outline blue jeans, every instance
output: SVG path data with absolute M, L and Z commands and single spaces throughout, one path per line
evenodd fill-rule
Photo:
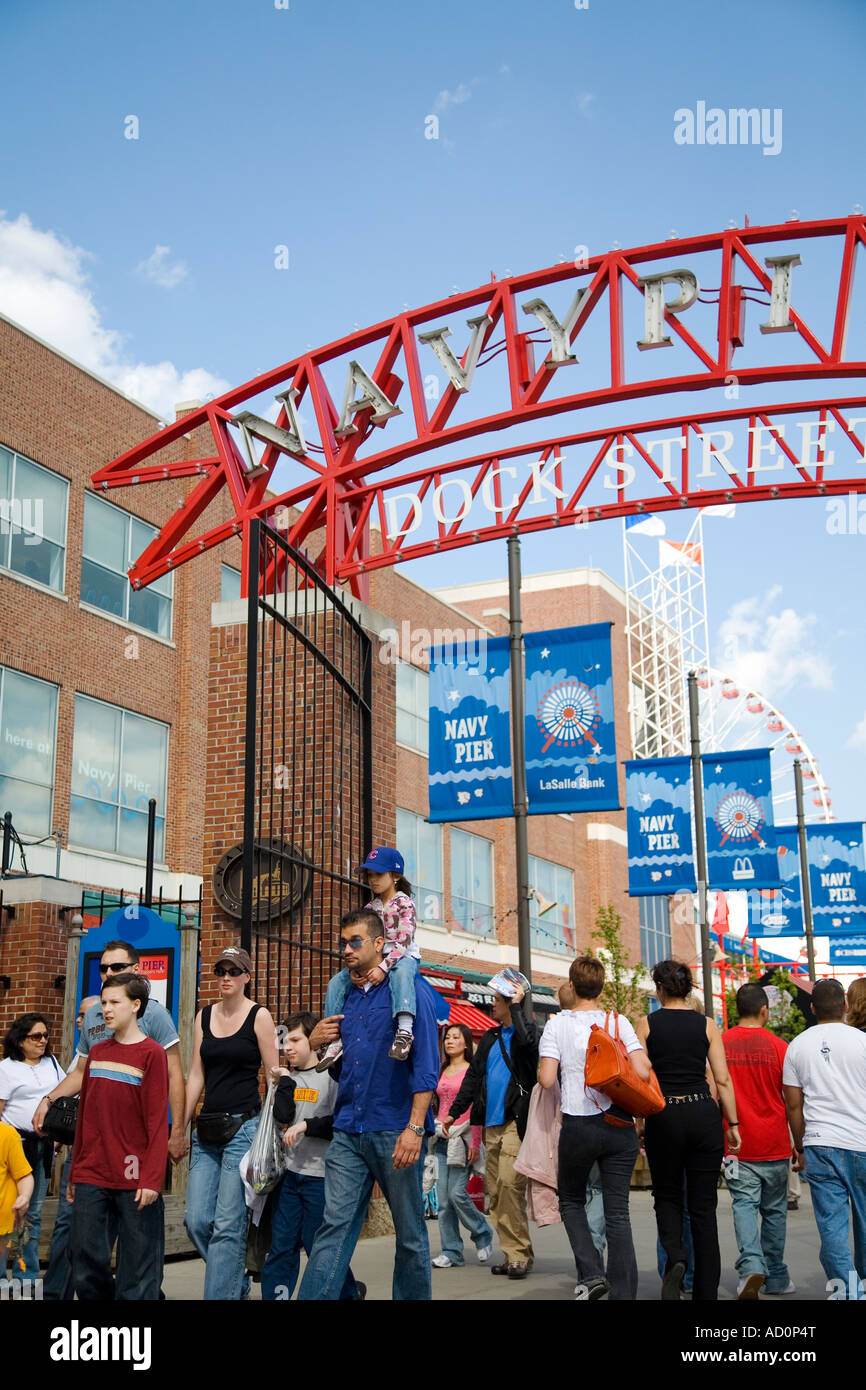
M 243 1123 L 230 1143 L 220 1147 L 203 1145 L 195 1133 L 192 1142 L 187 1199 L 184 1222 L 191 1241 L 206 1264 L 204 1300 L 239 1300 L 243 1291 L 246 1257 L 247 1211 L 239 1168 L 240 1160 L 253 1142 L 259 1117 L 253 1117 Z
M 600 1168 L 596 1161 L 590 1171 L 587 1186 L 587 1193 L 586 1214 L 593 1243 L 603 1257 L 605 1251 L 606 1243 L 605 1220 Z
M 42 1219 L 42 1212 L 49 1181 L 45 1174 L 42 1159 L 33 1168 L 34 1187 L 27 1213 L 27 1217 L 31 1230 L 30 1238 L 21 1253 L 26 1266 L 23 1271 L 15 1271 L 16 1277 L 20 1277 L 23 1282 L 39 1279 L 40 1269 L 38 1250 Z
M 611 1301 L 634 1301 L 637 1293 L 638 1273 L 629 1218 L 629 1189 L 638 1149 L 637 1135 L 633 1127 L 615 1127 L 607 1124 L 602 1116 L 575 1116 L 563 1114 L 558 1153 L 559 1167 L 559 1204 L 563 1222 L 574 1256 L 578 1279 L 584 1283 L 607 1277 Z M 592 1238 L 586 1212 L 589 1173 L 597 1161 L 600 1168 L 608 1255 L 606 1272 L 603 1259 Z
M 74 1294 L 71 1260 L 69 1249 L 69 1234 L 71 1223 L 72 1205 L 66 1201 L 66 1191 L 71 1163 L 72 1149 L 70 1145 L 62 1171 L 59 1194 L 58 1208 L 52 1235 L 48 1264 L 43 1280 L 43 1298 L 47 1301 L 72 1301 Z
M 416 1013 L 415 977 L 418 971 L 419 961 L 405 954 L 388 972 L 388 980 L 392 1003 L 392 1013 L 395 1017 L 400 1012 L 410 1013 L 414 1019 Z M 348 969 L 344 969 L 330 980 L 327 989 L 324 1008 L 326 1016 L 342 1013 L 344 1005 L 350 991 L 353 987 Z
M 430 1254 L 423 1209 L 422 1181 L 423 1157 L 411 1167 L 395 1171 L 391 1156 L 401 1130 L 357 1134 L 335 1130 L 325 1161 L 325 1213 L 298 1292 L 298 1301 L 338 1300 L 365 1217 L 374 1182 L 379 1182 L 390 1208 L 397 1236 L 392 1291 L 393 1301 L 431 1300 Z
M 302 1247 L 309 1257 L 324 1214 L 325 1198 L 325 1181 L 323 1177 L 307 1176 L 288 1171 L 282 1179 L 273 1196 L 271 1247 L 262 1270 L 261 1283 L 262 1300 L 290 1299 L 297 1281 L 300 1265 L 300 1252 Z M 358 1300 L 358 1289 L 350 1269 L 339 1297 L 344 1300 Z
M 810 1186 L 813 1209 L 821 1241 L 820 1260 L 828 1280 L 841 1280 L 848 1298 L 857 1290 L 857 1280 L 849 1278 L 853 1272 L 866 1284 L 866 1153 L 827 1146 L 807 1145 L 805 1149 L 805 1177 Z M 854 1260 L 852 1265 L 849 1237 L 849 1203 L 854 1235 Z
M 726 1182 L 732 1198 L 732 1211 L 739 1256 L 736 1262 L 737 1275 L 742 1279 L 756 1273 L 765 1275 L 767 1292 L 782 1292 L 790 1283 L 790 1275 L 783 1258 L 786 1238 L 788 1159 L 776 1161 L 737 1162 L 736 1177 L 729 1176 Z
M 464 1264 L 463 1245 L 459 1227 L 460 1220 L 468 1230 L 477 1249 L 492 1245 L 494 1240 L 493 1230 L 484 1216 L 475 1205 L 465 1189 L 470 1172 L 469 1166 L 448 1166 L 447 1161 L 447 1141 L 442 1140 L 435 1145 L 438 1162 L 437 1191 L 439 1203 L 439 1228 L 442 1252 L 458 1267 Z
M 80 1301 L 156 1301 L 159 1297 L 164 1255 L 164 1209 L 161 1195 L 154 1203 L 139 1209 L 135 1202 L 135 1191 L 111 1189 L 78 1182 L 72 1212 L 70 1244 L 75 1293 Z M 110 1263 L 114 1229 L 117 1233 L 116 1277 L 112 1278 Z

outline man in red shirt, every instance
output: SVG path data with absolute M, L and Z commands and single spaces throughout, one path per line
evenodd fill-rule
M 726 1179 L 731 1194 L 735 1233 L 739 1251 L 737 1295 L 742 1300 L 756 1300 L 762 1287 L 769 1294 L 789 1294 L 796 1291 L 784 1260 L 787 1214 L 787 1177 L 792 1154 L 781 1073 L 788 1044 L 765 1027 L 769 1016 L 769 998 L 761 986 L 750 984 L 739 989 L 736 1000 L 740 1023 L 722 1034 L 728 1068 L 734 1088 L 740 1125 L 741 1149 L 733 1158 L 733 1170 Z
M 148 1004 L 148 985 L 143 976 L 125 972 L 103 984 L 101 998 L 104 1021 L 113 1036 L 90 1048 L 82 1085 L 67 1199 L 73 1202 L 70 1243 L 74 1289 L 79 1300 L 153 1301 L 159 1298 L 164 1244 L 164 1219 L 161 1193 L 168 1155 L 168 1132 L 165 1121 L 168 1099 L 168 1068 L 164 1049 L 137 1026 Z M 110 1261 L 114 1230 L 117 1234 L 116 1284 L 112 1281 Z

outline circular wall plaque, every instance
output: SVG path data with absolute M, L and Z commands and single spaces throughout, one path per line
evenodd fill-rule
M 289 843 L 271 837 L 256 842 L 254 850 L 253 921 L 259 922 L 285 915 L 303 901 L 309 891 L 312 880 L 312 864 Z M 243 845 L 236 845 L 223 855 L 213 871 L 213 893 L 221 908 L 235 918 L 241 919 L 243 855 Z

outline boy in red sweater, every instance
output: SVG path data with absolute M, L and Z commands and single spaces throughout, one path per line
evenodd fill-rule
M 82 1087 L 67 1199 L 73 1202 L 70 1242 L 74 1288 L 79 1300 L 155 1301 L 159 1297 L 164 1249 L 164 1217 L 161 1193 L 168 1153 L 168 1071 L 164 1048 L 141 1032 L 138 1022 L 148 1003 L 148 984 L 141 975 L 126 973 L 105 982 L 101 995 L 104 1020 L 114 1036 L 90 1049 Z M 116 1281 L 111 1281 L 111 1215 L 117 1228 Z

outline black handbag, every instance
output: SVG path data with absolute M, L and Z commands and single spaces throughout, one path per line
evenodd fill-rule
M 43 1134 L 52 1141 L 65 1145 L 70 1145 L 74 1142 L 79 1106 L 79 1097 L 62 1096 L 50 1103 L 42 1127 Z
M 196 1121 L 196 1132 L 200 1143 L 210 1147 L 221 1147 L 229 1143 L 236 1135 L 243 1123 L 254 1116 L 257 1112 L 251 1111 L 240 1115 L 224 1112 L 200 1113 Z

